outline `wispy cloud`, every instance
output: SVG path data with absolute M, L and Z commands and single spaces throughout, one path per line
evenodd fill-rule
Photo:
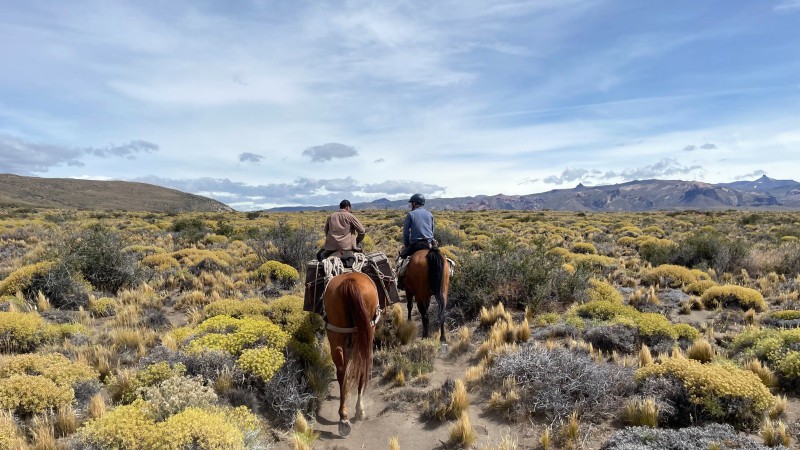
M 249 152 L 239 153 L 238 158 L 240 162 L 258 164 L 264 157 L 259 154 Z
M 303 151 L 303 155 L 310 157 L 312 162 L 322 162 L 329 161 L 335 158 L 338 159 L 349 158 L 358 155 L 358 151 L 354 147 L 337 143 L 328 143 L 323 145 L 308 148 Z
M 121 157 L 129 159 L 135 159 L 137 153 L 150 153 L 159 150 L 157 145 L 146 141 L 135 140 L 123 145 L 109 145 L 105 147 L 91 148 L 72 148 L 63 146 L 33 143 L 8 135 L 0 134 L 0 172 L 7 172 L 27 175 L 48 172 L 51 168 L 64 165 L 70 167 L 83 167 L 86 163 L 81 159 L 88 155 L 102 158 L 115 157 Z
M 566 182 L 574 182 L 607 183 L 649 179 L 698 174 L 704 170 L 700 165 L 685 166 L 674 159 L 664 158 L 653 164 L 624 169 L 620 171 L 609 171 L 603 172 L 596 169 L 574 168 L 568 167 L 559 175 L 551 175 L 544 178 L 543 182 L 547 184 L 555 184 L 560 185 Z
M 236 204 L 239 209 L 255 209 L 278 205 L 325 205 L 336 204 L 343 198 L 348 198 L 352 201 L 370 201 L 380 197 L 399 199 L 417 192 L 426 195 L 441 195 L 446 189 L 442 186 L 409 180 L 389 180 L 379 183 L 361 183 L 350 177 L 329 179 L 299 178 L 290 183 L 274 183 L 262 185 L 251 185 L 226 179 L 209 178 L 187 179 L 176 179 L 148 176 L 130 180 L 153 184 L 207 196 L 231 204 Z
M 112 144 L 105 147 L 97 148 L 85 148 L 84 151 L 88 154 L 102 158 L 113 157 L 124 157 L 130 159 L 135 159 L 135 155 L 139 153 L 151 153 L 159 150 L 159 146 L 153 143 L 141 140 L 134 140 L 127 144 L 119 145 L 114 145 Z
M 793 11 L 800 10 L 800 0 L 783 0 L 777 4 L 774 8 L 777 11 Z
M 738 181 L 748 180 L 752 180 L 759 177 L 766 175 L 766 171 L 758 169 L 752 172 L 736 176 L 736 177 L 733 178 Z

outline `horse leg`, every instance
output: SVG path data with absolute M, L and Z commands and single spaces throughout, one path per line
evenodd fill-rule
M 423 301 L 419 300 L 417 304 L 421 317 L 423 328 L 423 338 L 429 338 L 429 324 L 428 309 L 428 305 L 423 303 Z
M 413 304 L 414 300 L 414 295 L 409 293 L 407 290 L 406 294 L 407 300 L 407 308 L 408 312 L 407 319 L 409 321 L 411 321 L 412 317 Z
M 340 435 L 345 436 L 349 435 L 351 430 L 351 425 L 348 419 L 346 404 L 347 390 L 347 384 L 345 378 L 347 360 L 346 360 L 344 348 L 344 337 L 337 332 L 332 339 L 333 332 L 328 331 L 328 337 L 332 344 L 332 358 L 336 368 L 336 373 L 337 379 L 340 389 L 340 401 L 339 414 L 340 418 L 339 425 L 339 431 Z M 337 343 L 334 346 L 333 342 Z
M 356 412 L 355 419 L 362 420 L 366 418 L 366 416 L 363 405 L 362 401 L 363 395 L 364 390 L 366 386 L 366 373 L 360 377 L 358 384 L 358 395 L 356 407 Z

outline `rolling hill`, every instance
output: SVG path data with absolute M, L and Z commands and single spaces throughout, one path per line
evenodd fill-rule
M 0 174 L 0 206 L 20 206 L 73 209 L 143 211 L 154 212 L 219 212 L 234 211 L 229 206 L 212 199 L 175 190 L 148 184 L 122 181 L 103 181 L 31 177 L 8 174 Z

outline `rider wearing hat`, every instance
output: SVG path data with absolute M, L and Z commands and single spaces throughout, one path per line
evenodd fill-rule
M 425 203 L 425 197 L 418 193 L 413 195 L 409 200 L 412 209 L 408 213 L 403 224 L 403 243 L 404 247 L 401 251 L 399 256 L 398 285 L 402 290 L 402 276 L 407 265 L 407 258 L 414 254 L 417 250 L 430 249 L 435 244 L 434 237 L 434 219 L 432 214 L 423 207 Z
M 324 259 L 333 254 L 342 254 L 357 251 L 361 251 L 361 243 L 365 236 L 365 228 L 352 212 L 352 207 L 350 201 L 346 200 L 342 200 L 339 205 L 340 210 L 331 214 L 328 218 L 325 224 L 324 230 L 326 237 L 324 248 L 318 252 L 317 256 L 318 260 Z

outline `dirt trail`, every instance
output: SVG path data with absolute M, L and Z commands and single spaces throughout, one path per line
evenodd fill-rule
M 377 376 L 372 379 L 364 395 L 363 401 L 367 416 L 365 420 L 354 420 L 356 396 L 352 394 L 348 395 L 348 410 L 353 425 L 351 434 L 344 439 L 338 433 L 339 386 L 334 380 L 331 384 L 329 398 L 323 403 L 316 422 L 312 425 L 321 435 L 314 445 L 315 449 L 341 450 L 372 449 L 388 449 L 390 437 L 397 436 L 401 448 L 418 450 L 443 449 L 453 421 L 435 422 L 426 422 L 420 419 L 419 405 L 413 402 L 405 403 L 391 398 L 404 390 L 417 391 L 429 391 L 440 386 L 448 378 L 463 378 L 466 369 L 470 364 L 469 353 L 455 358 L 440 351 L 436 357 L 433 371 L 429 373 L 430 381 L 426 388 L 409 386 L 397 387 L 382 380 Z M 473 447 L 478 448 L 498 444 L 506 433 L 516 437 L 521 448 L 533 448 L 533 430 L 524 430 L 524 425 L 511 425 L 491 415 L 484 414 L 485 402 L 477 393 L 470 393 L 469 417 L 477 435 L 477 440 Z M 418 328 L 415 339 L 419 339 L 421 326 L 418 313 L 415 307 L 412 319 Z M 290 449 L 290 443 L 285 440 L 277 445 L 277 449 Z M 455 338 L 450 332 L 450 339 Z M 523 431 L 528 433 L 523 438 Z

